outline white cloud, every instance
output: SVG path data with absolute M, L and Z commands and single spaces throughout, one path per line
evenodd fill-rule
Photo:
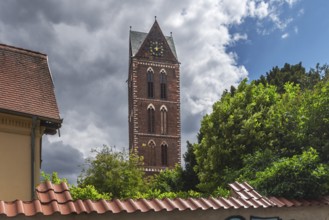
M 178 15 L 170 17 L 166 24 L 171 26 L 178 23 L 174 21 L 180 20 L 183 30 L 180 34 L 177 45 L 179 54 L 184 54 L 180 58 L 182 62 L 182 95 L 183 105 L 193 113 L 205 112 L 209 112 L 213 103 L 219 99 L 223 90 L 231 85 L 236 83 L 243 78 L 248 76 L 245 68 L 237 65 L 235 56 L 226 52 L 225 47 L 233 42 L 246 39 L 248 35 L 239 33 L 230 35 L 229 30 L 229 24 L 240 24 L 247 14 L 247 6 L 246 1 L 230 1 L 222 1 L 218 4 L 215 2 L 208 1 L 207 4 L 200 5 L 197 3 L 193 3 L 188 7 L 186 7 L 186 15 L 182 17 Z M 193 22 L 193 29 L 185 25 Z M 189 30 L 185 32 L 183 28 L 189 28 Z M 184 41 L 183 39 L 190 39 Z
M 289 33 L 285 33 L 280 37 L 283 39 L 285 39 L 289 37 Z
M 296 4 L 299 0 L 285 0 L 286 4 L 287 2 L 290 7 L 291 7 Z
M 248 38 L 247 34 L 243 33 L 245 34 L 238 33 L 236 33 L 232 35 L 232 39 L 230 39 L 234 42 L 242 40 L 247 40 Z
M 303 8 L 299 10 L 297 14 L 298 16 L 302 16 L 305 12 L 305 10 Z
M 180 58 L 182 61 L 183 87 L 182 85 L 183 106 L 189 106 L 186 108 L 193 113 L 204 112 L 209 112 L 213 103 L 219 99 L 223 90 L 228 88 L 232 85 L 236 85 L 240 80 L 248 76 L 248 72 L 244 67 L 237 64 L 237 56 L 226 52 L 226 46 L 238 41 L 247 39 L 247 35 L 243 33 L 238 33 L 230 34 L 230 25 L 238 25 L 244 22 L 245 18 L 252 17 L 260 21 L 267 18 L 274 24 L 274 28 L 285 29 L 292 19 L 282 20 L 281 21 L 278 4 L 259 1 L 224 0 L 219 2 L 211 1 L 203 1 L 203 5 L 198 2 L 191 2 L 189 6 L 184 6 L 185 15 L 178 14 L 174 14 L 166 21 L 166 25 L 179 28 L 175 32 L 179 33 L 181 39 L 176 40 L 179 54 L 184 54 Z M 189 25 L 193 23 L 192 30 Z M 288 4 L 293 4 L 293 2 L 288 2 Z M 185 85 L 184 81 L 188 81 Z
M 249 1 L 248 4 L 248 5 L 250 16 L 259 18 L 260 19 L 265 18 L 269 13 L 269 4 L 265 2 L 262 1 L 262 2 Z

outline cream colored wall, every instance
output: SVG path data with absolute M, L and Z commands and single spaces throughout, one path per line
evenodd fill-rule
M 11 201 L 18 199 L 26 201 L 31 200 L 31 131 L 32 119 L 30 118 L 18 117 L 0 113 L 0 173 L 1 177 L 0 182 L 0 200 Z M 36 186 L 39 182 L 40 174 L 40 145 L 41 131 L 39 126 L 37 125 L 35 143 L 35 174 L 34 178 Z

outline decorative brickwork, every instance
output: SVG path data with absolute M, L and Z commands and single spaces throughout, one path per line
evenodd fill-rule
M 180 76 L 179 65 L 172 37 L 164 36 L 156 20 L 149 33 L 145 33 L 130 31 L 130 54 L 128 84 L 128 97 L 129 144 L 129 149 L 137 148 L 139 155 L 144 157 L 144 167 L 146 171 L 150 173 L 159 171 L 166 168 L 173 168 L 176 164 L 180 164 L 181 153 L 180 102 Z

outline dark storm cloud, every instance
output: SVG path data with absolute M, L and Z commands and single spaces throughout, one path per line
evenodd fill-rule
M 84 162 L 83 155 L 80 151 L 70 146 L 66 145 L 61 142 L 50 143 L 46 140 L 44 142 L 42 155 L 42 170 L 47 173 L 58 172 L 61 178 L 67 178 L 70 183 L 75 183 L 77 179 L 75 175 L 81 172 L 81 166 Z
M 102 13 L 106 13 L 105 12 L 102 7 L 94 2 L 90 2 L 86 4 L 81 4 L 81 1 L 77 0 L 73 0 L 68 1 L 64 0 L 33 0 L 26 1 L 12 0 L 5 0 L 1 2 L 1 9 L 0 9 L 2 21 L 6 23 L 10 23 L 12 26 L 19 27 L 26 24 L 33 23 L 39 23 L 41 19 L 54 24 L 65 23 L 71 25 L 77 25 L 82 24 L 86 26 L 89 30 L 94 30 L 100 27 L 102 23 Z M 92 15 L 98 15 L 96 16 L 90 16 Z

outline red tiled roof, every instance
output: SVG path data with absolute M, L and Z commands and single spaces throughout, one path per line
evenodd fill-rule
M 329 205 L 329 196 L 325 196 L 318 199 L 309 200 L 303 199 L 288 199 L 281 197 L 268 197 L 262 196 L 257 192 L 247 183 L 242 183 L 234 182 L 236 183 L 229 184 L 229 185 L 233 191 L 232 192 L 233 196 L 237 197 L 238 198 L 243 198 L 248 201 L 251 202 L 255 203 L 255 208 L 262 207 L 291 207 L 308 206 L 325 205 Z
M 47 216 L 56 214 L 57 213 L 61 215 L 97 213 L 98 214 L 110 213 L 114 214 L 124 212 L 128 213 L 141 212 L 147 212 L 151 211 L 156 212 L 162 211 L 207 210 L 230 209 L 258 208 L 283 207 L 315 206 L 320 205 L 329 205 L 329 196 L 321 198 L 317 200 L 290 200 L 278 197 L 271 197 L 269 198 L 261 196 L 247 183 L 234 183 L 230 185 L 236 196 L 227 198 L 195 198 L 183 199 L 179 198 L 173 199 L 166 198 L 161 200 L 157 199 L 148 200 L 144 199 L 132 200 L 134 199 L 121 200 L 115 199 L 110 201 L 102 200 L 95 201 L 89 200 L 79 200 L 73 201 L 66 184 L 64 183 L 57 185 L 47 182 L 41 184 L 36 188 L 36 192 L 38 199 L 33 201 L 25 202 L 19 200 L 12 202 L 8 202 L 0 201 L 0 213 L 9 217 L 13 217 L 18 215 L 33 216 L 39 214 Z
M 2 44 L 0 44 L 0 104 L 0 108 L 4 111 L 10 111 L 29 115 L 33 115 L 56 121 L 60 121 L 59 112 L 55 97 L 53 84 L 50 71 L 48 65 L 47 55 L 40 53 Z

